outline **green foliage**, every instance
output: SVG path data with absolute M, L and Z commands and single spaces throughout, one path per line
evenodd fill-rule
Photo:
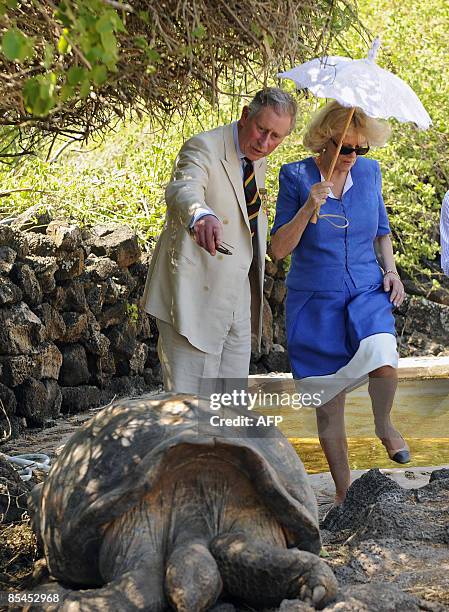
M 22 62 L 32 56 L 34 47 L 33 40 L 27 36 L 16 27 L 13 27 L 4 33 L 1 43 L 1 48 L 3 53 L 8 60 Z
M 165 205 L 163 200 L 164 186 L 170 174 L 172 164 L 184 137 L 202 128 L 195 122 L 182 126 L 180 121 L 166 133 L 153 132 L 149 124 L 143 122 L 119 125 L 115 134 L 111 134 L 102 144 L 93 142 L 79 150 L 67 148 L 58 160 L 50 164 L 40 159 L 28 158 L 11 170 L 5 170 L 1 175 L 3 192 L 9 189 L 32 188 L 31 192 L 14 192 L 7 198 L 0 198 L 0 218 L 12 216 L 40 202 L 44 208 L 52 208 L 55 214 L 74 220 L 81 225 L 90 225 L 110 221 L 127 224 L 135 229 L 144 243 L 159 235 L 163 225 Z
M 55 100 L 54 95 L 57 78 L 54 73 L 49 72 L 49 73 L 28 79 L 25 84 L 23 94 L 25 107 L 28 112 L 43 116 L 47 115 L 50 110 L 55 104 Z
M 448 39 L 449 7 L 446 0 L 433 0 L 429 5 L 416 0 L 401 4 L 393 0 L 359 0 L 361 16 L 383 40 L 378 59 L 380 65 L 393 71 L 412 86 L 431 115 L 434 125 L 426 132 L 416 130 L 413 126 L 393 122 L 393 135 L 385 148 L 372 150 L 371 154 L 380 161 L 383 172 L 383 194 L 389 211 L 398 263 L 410 273 L 426 270 L 426 260 L 434 260 L 438 254 L 438 225 L 441 200 L 449 185 L 449 129 L 447 123 L 447 102 L 449 98 Z M 60 214 L 86 224 L 111 220 L 128 224 L 136 229 L 146 245 L 160 234 L 164 218 L 164 188 L 169 179 L 173 161 L 184 139 L 192 134 L 238 118 L 241 106 L 239 82 L 227 84 L 232 96 L 222 97 L 219 108 L 211 108 L 207 102 L 196 105 L 188 118 L 179 112 L 165 131 L 154 131 L 149 122 L 123 123 L 100 145 L 92 141 L 79 152 L 69 146 L 54 164 L 31 158 L 20 166 L 1 173 L 2 189 L 33 188 L 36 192 L 18 192 L 0 200 L 0 216 L 10 216 L 38 202 L 58 209 Z M 301 145 L 301 132 L 311 113 L 321 103 L 313 98 L 300 100 L 300 114 L 297 130 L 271 155 L 267 179 L 268 203 L 272 219 L 276 200 L 280 165 L 309 155 Z M 92 73 L 84 66 L 72 66 L 66 76 L 66 87 L 79 88 L 84 82 L 89 86 L 105 77 L 105 72 Z M 353 35 L 331 49 L 333 53 L 363 57 L 367 52 L 367 44 Z M 35 82 L 32 87 L 42 105 L 48 104 L 52 81 Z M 141 49 L 152 53 L 145 40 L 141 40 Z M 156 55 L 151 59 L 156 65 L 160 58 Z
M 357 29 L 359 25 L 355 0 L 303 0 L 289 4 L 288 10 L 279 10 L 278 0 L 231 0 L 215 3 L 208 0 L 161 2 L 142 0 L 137 4 L 107 0 L 0 0 L 0 126 L 15 127 L 22 151 L 32 151 L 44 142 L 50 146 L 56 134 L 76 134 L 85 141 L 95 133 L 103 133 L 132 110 L 144 111 L 164 125 L 173 112 L 192 108 L 201 100 L 216 101 L 221 88 L 231 74 L 236 79 L 251 75 L 252 80 L 265 80 L 286 61 L 305 61 L 314 52 L 325 51 L 332 36 L 340 36 L 346 28 Z M 9 143 L 0 130 L 0 158 L 17 152 L 8 148 Z
M 118 33 L 126 32 L 125 24 L 115 8 L 100 0 L 65 0 L 59 3 L 54 13 L 54 36 L 44 43 L 42 54 L 40 45 L 35 45 L 34 39 L 28 36 L 15 25 L 15 16 L 14 11 L 20 3 L 8 0 L 0 4 L 0 14 L 9 18 L 8 24 L 12 24 L 4 33 L 1 42 L 1 51 L 7 60 L 22 63 L 28 60 L 31 66 L 42 55 L 43 73 L 36 76 L 30 76 L 23 81 L 22 89 L 25 108 L 30 115 L 37 117 L 46 117 L 51 109 L 72 99 L 85 98 L 93 88 L 99 87 L 105 83 L 109 74 L 117 72 L 117 63 L 119 58 Z M 80 60 L 80 64 L 72 65 L 74 55 Z M 63 56 L 70 56 L 68 63 L 63 60 Z M 78 77 L 73 79 L 74 71 Z
M 382 37 L 383 44 L 380 49 L 378 63 L 383 67 L 392 71 L 408 83 L 418 95 L 433 120 L 433 126 L 427 131 L 419 131 L 410 125 L 393 122 L 394 128 L 393 135 L 386 147 L 373 152 L 383 170 L 383 193 L 390 217 L 398 263 L 411 274 L 430 271 L 426 268 L 426 260 L 433 260 L 438 255 L 439 213 L 442 199 L 449 186 L 449 131 L 447 119 L 447 101 L 449 97 L 449 70 L 447 59 L 449 52 L 449 39 L 447 35 L 447 25 L 449 21 L 449 4 L 444 0 L 433 0 L 425 4 L 417 0 L 401 3 L 391 0 L 360 0 L 359 5 L 365 24 Z M 361 44 L 356 44 L 349 36 L 346 43 L 354 56 L 362 56 L 366 51 Z
M 232 98 L 220 108 L 205 107 L 195 118 L 189 119 L 181 115 L 165 130 L 154 130 L 148 121 L 134 122 L 124 122 L 116 126 L 116 130 L 102 143 L 91 142 L 80 149 L 67 148 L 56 161 L 49 163 L 41 159 L 29 158 L 12 168 L 0 172 L 3 191 L 25 188 L 33 191 L 13 192 L 8 197 L 0 198 L 0 218 L 13 216 L 40 202 L 43 208 L 52 208 L 55 215 L 75 220 L 81 226 L 110 221 L 127 224 L 136 230 L 145 248 L 155 241 L 162 229 L 165 214 L 164 189 L 169 178 L 174 160 L 184 140 L 195 133 L 228 121 L 237 113 L 239 106 Z
M 127 303 L 126 308 L 126 314 L 130 323 L 134 325 L 136 325 L 139 319 L 140 314 L 139 311 L 137 304 L 131 303 Z

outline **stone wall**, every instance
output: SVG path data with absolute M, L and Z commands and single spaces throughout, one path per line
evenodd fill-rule
M 60 413 L 74 413 L 105 404 L 115 396 L 138 394 L 161 385 L 161 374 L 156 351 L 157 330 L 153 320 L 141 311 L 140 304 L 148 267 L 149 255 L 140 252 L 136 235 L 127 227 L 109 223 L 82 230 L 74 225 L 27 213 L 8 224 L 0 224 L 0 437 L 11 425 L 13 436 L 26 427 L 50 426 Z M 286 349 L 284 301 L 286 292 L 284 265 L 267 261 L 264 289 L 263 336 L 260 352 L 253 348 L 250 373 L 284 372 L 290 370 Z M 436 303 L 419 296 L 411 296 L 397 313 L 401 355 L 446 354 L 449 335 L 449 305 Z
M 126 227 L 108 224 L 81 231 L 78 227 L 54 220 L 34 227 L 22 227 L 19 219 L 11 225 L 0 225 L 0 401 L 0 412 L 6 411 L 14 433 L 24 426 L 47 426 L 61 413 L 73 413 L 106 403 L 116 395 L 139 393 L 160 383 L 160 373 L 155 346 L 155 327 L 147 316 L 140 316 L 139 305 L 148 266 L 143 262 L 135 234 Z M 0 413 L 0 427 L 2 431 L 8 430 L 7 419 Z
M 51 426 L 60 413 L 74 413 L 107 403 L 115 396 L 137 394 L 161 385 L 161 374 L 156 350 L 157 330 L 153 320 L 140 310 L 140 304 L 148 267 L 149 256 L 140 252 L 136 235 L 125 226 L 106 224 L 82 230 L 63 221 L 53 221 L 45 216 L 34 217 L 32 211 L 8 224 L 0 224 L 0 440 L 11 425 L 13 436 L 27 427 Z M 283 269 L 269 263 L 264 291 L 264 336 L 261 352 L 253 352 L 252 371 L 289 370 L 285 347 L 283 303 L 285 293 Z

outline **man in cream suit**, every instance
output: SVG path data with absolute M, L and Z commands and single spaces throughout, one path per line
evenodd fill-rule
M 165 227 L 153 253 L 144 295 L 144 310 L 156 317 L 159 333 L 158 349 L 166 390 L 199 394 L 205 379 L 234 379 L 248 377 L 252 332 L 260 343 L 267 226 L 267 216 L 260 203 L 260 194 L 264 187 L 266 158 L 293 129 L 296 116 L 296 103 L 290 95 L 277 88 L 269 88 L 258 92 L 248 106 L 244 106 L 239 121 L 192 137 L 182 147 L 175 162 L 172 178 L 165 191 L 167 207 Z

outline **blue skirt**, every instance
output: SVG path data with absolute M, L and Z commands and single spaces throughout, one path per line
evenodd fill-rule
M 289 357 L 294 378 L 301 379 L 310 377 L 347 379 L 348 385 L 352 387 L 357 380 L 366 378 L 367 373 L 383 365 L 397 366 L 398 355 L 396 349 L 395 324 L 392 312 L 393 306 L 389 300 L 390 293 L 384 291 L 383 286 L 378 284 L 360 288 L 356 288 L 349 277 L 345 279 L 345 291 L 299 291 L 288 288 L 286 303 L 286 326 Z M 338 384 L 340 391 L 343 384 Z

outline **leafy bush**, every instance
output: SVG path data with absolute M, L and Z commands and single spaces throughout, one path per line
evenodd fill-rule
M 449 185 L 449 129 L 447 125 L 447 101 L 449 97 L 448 40 L 449 7 L 446 0 L 434 0 L 428 3 L 412 0 L 406 3 L 398 3 L 394 0 L 359 0 L 359 10 L 362 21 L 383 37 L 383 43 L 378 58 L 380 65 L 398 74 L 416 91 L 434 121 L 432 129 L 422 132 L 409 125 L 394 123 L 393 136 L 386 147 L 372 152 L 383 168 L 385 202 L 389 210 L 398 262 L 404 270 L 412 274 L 426 270 L 425 261 L 434 259 L 438 253 L 438 225 L 441 200 Z M 34 158 L 1 173 L 2 189 L 33 188 L 32 192 L 17 192 L 0 200 L 0 216 L 12 215 L 38 202 L 45 206 L 52 205 L 64 215 L 83 223 L 92 223 L 109 219 L 132 225 L 146 242 L 159 234 L 164 218 L 163 190 L 170 175 L 172 163 L 184 139 L 190 135 L 238 117 L 242 102 L 236 95 L 223 98 L 219 109 L 210 107 L 206 101 L 195 117 L 177 116 L 165 131 L 154 131 L 148 122 L 118 124 L 102 144 L 92 142 L 80 152 L 68 147 L 55 162 L 50 163 Z M 307 155 L 301 144 L 301 133 L 310 113 L 319 103 L 313 99 L 301 99 L 298 129 L 271 155 L 267 180 L 270 209 L 274 209 L 277 191 L 277 178 L 280 165 Z M 331 52 L 360 58 L 366 55 L 368 44 L 352 34 L 345 40 L 346 47 L 335 45 Z M 238 95 L 240 83 L 229 84 L 228 90 Z
M 389 0 L 360 0 L 359 5 L 362 20 L 384 40 L 379 55 L 379 63 L 405 80 L 416 92 L 433 120 L 433 126 L 427 131 L 418 131 L 412 126 L 395 122 L 393 136 L 385 148 L 374 153 L 382 165 L 384 179 L 383 188 L 385 202 L 389 211 L 398 262 L 402 268 L 413 275 L 426 271 L 425 261 L 437 258 L 439 247 L 439 213 L 442 199 L 449 186 L 449 131 L 447 119 L 447 101 L 449 97 L 449 71 L 447 60 L 449 53 L 449 40 L 447 34 L 447 25 L 449 21 L 449 4 L 444 0 L 432 0 L 424 4 L 416 0 L 400 3 Z M 358 45 L 351 45 L 352 39 L 348 39 L 347 44 L 355 56 L 362 56 L 365 51 Z
M 145 0 L 129 3 L 110 0 L 0 0 L 0 126 L 9 126 L 8 137 L 0 130 L 0 153 L 20 138 L 20 147 L 30 150 L 35 146 L 51 140 L 55 134 L 71 135 L 85 140 L 94 133 L 103 132 L 129 111 L 146 111 L 163 121 L 175 109 L 191 109 L 198 101 L 215 99 L 228 75 L 255 75 L 262 80 L 287 59 L 300 62 L 308 58 L 312 52 L 324 52 L 330 38 L 339 37 L 348 28 L 359 28 L 355 0 L 297 0 L 279 5 L 278 0 L 228 0 L 221 2 L 198 0 L 192 3 L 175 0 L 160 2 Z M 8 138 L 12 131 L 16 138 Z

